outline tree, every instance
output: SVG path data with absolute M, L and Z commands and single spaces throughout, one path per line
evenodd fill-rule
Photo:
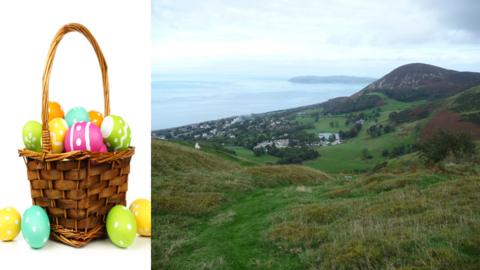
M 382 134 L 383 125 L 376 125 L 376 124 L 371 126 L 367 129 L 367 133 L 373 138 L 381 136 Z
M 417 146 L 420 152 L 420 156 L 428 163 L 437 163 L 445 159 L 450 156 L 452 156 L 458 159 L 465 157 L 470 157 L 475 154 L 477 150 L 475 144 L 471 135 L 464 132 L 457 132 L 445 131 L 441 130 L 436 133 L 432 135 L 429 139 Z
M 394 130 L 393 126 L 386 124 L 388 125 L 384 126 L 383 131 L 385 134 L 388 133 L 393 132 Z
M 361 130 L 362 126 L 359 122 L 352 127 L 351 128 L 350 130 L 346 131 L 341 131 L 340 129 L 339 134 L 340 138 L 343 140 L 356 137 L 359 133 Z
M 317 158 L 321 155 L 315 150 L 307 147 L 293 148 L 288 147 L 288 148 L 279 149 L 274 153 L 276 154 L 271 154 L 280 158 L 277 163 L 282 164 L 301 163 L 306 160 L 312 160 Z
M 260 147 L 258 148 L 254 148 L 253 151 L 254 155 L 258 157 L 261 156 L 265 154 L 265 149 L 264 149 Z
M 372 159 L 373 157 L 369 152 L 368 148 L 364 148 L 363 150 L 362 148 L 362 155 L 364 159 Z
M 403 145 L 396 146 L 392 149 L 391 154 L 392 157 L 396 157 L 404 155 L 406 153 L 406 149 L 405 145 L 401 144 Z

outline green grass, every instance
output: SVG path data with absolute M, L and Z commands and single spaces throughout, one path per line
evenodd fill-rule
M 262 230 L 252 231 L 251 238 L 237 239 L 240 246 L 227 253 L 225 249 L 229 243 L 224 239 L 229 239 L 232 234 L 242 234 L 241 229 L 245 224 L 241 221 L 237 228 L 225 228 L 225 234 L 220 234 L 211 226 L 224 224 L 229 218 L 243 216 L 248 219 L 253 211 L 260 211 L 254 207 L 257 203 L 265 205 L 264 213 L 272 208 L 263 202 L 267 199 L 260 195 L 261 201 L 256 202 L 249 199 L 257 188 L 272 189 L 295 184 L 302 185 L 320 184 L 330 178 L 326 174 L 301 166 L 269 166 L 243 167 L 212 154 L 199 151 L 174 143 L 159 141 L 152 141 L 152 173 L 153 221 L 157 226 L 153 238 L 153 266 L 162 269 L 235 269 L 246 267 L 247 263 L 261 266 L 266 262 L 256 261 L 251 251 L 240 247 L 251 245 L 251 241 L 261 239 L 254 233 Z M 245 207 L 227 208 L 241 200 L 245 201 Z M 265 247 L 258 247 L 265 252 L 271 251 L 271 244 L 267 243 Z M 257 227 L 265 229 L 269 225 L 263 221 Z M 200 248 L 206 240 L 211 241 L 207 246 Z M 244 230 L 251 228 L 254 224 L 250 224 Z M 282 257 L 274 260 L 280 262 Z M 295 262 L 296 257 L 291 256 Z
M 410 102 L 405 102 L 393 99 L 388 97 L 384 94 L 382 93 L 374 92 L 368 94 L 372 95 L 376 95 L 381 97 L 384 99 L 385 103 L 381 108 L 383 112 L 387 113 L 386 115 L 387 117 L 389 113 L 393 111 L 398 111 L 403 110 L 409 107 L 412 107 L 421 105 L 426 103 L 426 101 L 425 100 L 421 100 Z
M 270 155 L 255 156 L 253 152 L 249 149 L 243 148 L 245 147 L 231 146 L 226 147 L 231 150 L 235 151 L 237 158 L 249 161 L 250 162 L 257 164 L 275 164 L 278 160 L 278 158 Z
M 359 135 L 355 138 L 348 140 L 340 145 L 322 147 L 316 148 L 321 155 L 318 159 L 306 162 L 304 165 L 331 173 L 346 172 L 351 172 L 355 170 L 368 170 L 372 168 L 377 164 L 384 161 L 386 159 L 382 156 L 382 152 L 385 148 L 391 150 L 394 146 L 398 146 L 402 144 L 411 144 L 415 142 L 416 134 L 413 130 L 413 125 L 404 125 L 393 133 L 385 134 L 376 138 L 370 138 L 366 131 L 369 125 L 367 123 Z M 365 159 L 362 154 L 363 149 L 367 148 L 373 159 Z
M 420 165 L 403 167 L 411 159 L 400 159 L 373 175 L 330 175 L 302 166 L 254 166 L 244 167 L 215 155 L 198 151 L 169 142 L 152 141 L 152 175 L 153 221 L 155 225 L 152 240 L 152 268 L 157 269 L 478 269 L 480 265 L 480 167 L 478 163 L 452 165 L 448 163 L 439 168 L 426 168 Z
M 307 268 L 324 269 L 390 269 L 396 268 L 409 269 L 477 269 L 480 265 L 478 238 L 480 231 L 477 226 L 480 222 L 480 208 L 476 204 L 480 200 L 480 196 L 476 195 L 480 189 L 480 183 L 476 177 L 431 176 L 427 171 L 412 175 L 388 175 L 373 178 L 360 179 L 357 183 L 349 185 L 346 189 L 350 191 L 347 195 L 331 196 L 327 199 L 301 202 L 284 211 L 278 213 L 276 220 L 270 229 L 268 236 L 280 249 L 304 259 L 304 263 Z
M 307 124 L 313 124 L 315 128 L 309 131 L 316 133 L 325 132 L 327 133 L 330 132 L 337 132 L 342 129 L 346 129 L 345 120 L 347 119 L 343 116 L 324 116 L 319 118 L 318 122 L 316 122 L 314 118 L 308 115 L 304 115 L 297 117 L 297 119 L 296 120 L 302 123 Z M 330 122 L 338 122 L 338 127 L 332 127 L 330 126 Z

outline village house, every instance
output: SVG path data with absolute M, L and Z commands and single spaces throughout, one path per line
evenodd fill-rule
M 324 146 L 328 146 L 340 144 L 341 142 L 340 138 L 339 133 L 319 133 L 318 136 L 320 140 L 320 145 Z
M 266 148 L 264 147 L 275 145 L 276 148 L 285 148 L 289 146 L 289 139 L 280 139 L 276 140 L 270 141 L 265 141 L 257 144 L 253 149 Z

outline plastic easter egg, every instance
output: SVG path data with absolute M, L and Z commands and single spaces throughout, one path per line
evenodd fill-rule
M 64 150 L 64 140 L 67 133 L 68 127 L 67 123 L 66 122 L 63 118 L 56 118 L 49 121 L 49 129 L 51 141 L 52 148 L 52 152 L 55 153 L 62 153 Z
M 65 117 L 65 121 L 66 120 L 69 127 L 71 127 L 74 123 L 81 122 L 90 122 L 90 120 L 89 113 L 82 107 L 75 107 L 68 111 Z
M 105 117 L 102 123 L 101 129 L 104 140 L 107 146 L 110 151 L 115 151 L 124 150 L 128 148 L 130 144 L 131 140 L 131 133 L 129 125 L 124 121 L 122 117 L 113 115 L 108 115 L 110 116 Z
M 21 217 L 18 211 L 12 207 L 8 207 L 0 210 L 0 240 L 5 241 L 10 241 L 14 240 L 20 231 L 21 223 Z
M 22 218 L 23 222 L 21 227 L 22 234 L 27 243 L 33 248 L 37 249 L 41 248 L 46 245 L 49 238 L 50 232 L 50 223 L 47 214 L 44 209 L 38 206 L 32 206 L 25 211 Z
M 100 128 L 90 122 L 77 122 L 71 126 L 68 130 L 64 140 L 64 145 L 66 153 L 67 152 L 78 150 L 82 151 L 101 152 L 106 152 L 107 148 L 103 142 L 102 134 Z
M 95 124 L 96 126 L 100 128 L 103 121 L 103 115 L 99 112 L 95 111 L 91 111 L 89 112 L 90 122 Z
M 22 135 L 24 144 L 27 149 L 34 151 L 40 152 L 41 150 L 42 125 L 39 122 L 35 121 L 29 121 L 24 125 Z
M 107 216 L 106 223 L 107 232 L 109 237 L 114 244 L 119 247 L 123 248 L 127 248 L 133 243 L 136 236 L 137 228 L 136 221 L 134 216 L 130 210 L 124 206 L 120 205 L 115 205 L 109 212 Z
M 59 118 L 64 118 L 64 112 L 60 104 L 56 102 L 49 102 L 48 105 L 48 120 L 51 121 L 52 119 Z
M 137 227 L 137 231 L 139 235 L 144 236 L 150 237 L 151 235 L 151 203 L 149 200 L 145 199 L 137 199 L 131 204 L 129 208 L 130 210 L 134 215 L 136 219 Z

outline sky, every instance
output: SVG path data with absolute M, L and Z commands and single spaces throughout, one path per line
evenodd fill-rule
M 249 0 L 236 1 L 214 0 L 193 1 L 185 0 L 153 0 L 151 25 L 152 47 L 152 74 L 162 74 L 170 76 L 211 76 L 226 75 L 257 77 L 288 77 L 300 75 L 350 75 L 379 77 L 401 65 L 414 62 L 428 63 L 456 70 L 480 72 L 480 1 L 468 0 L 436 1 L 432 0 L 364 1 L 342 0 L 279 0 L 275 1 Z

